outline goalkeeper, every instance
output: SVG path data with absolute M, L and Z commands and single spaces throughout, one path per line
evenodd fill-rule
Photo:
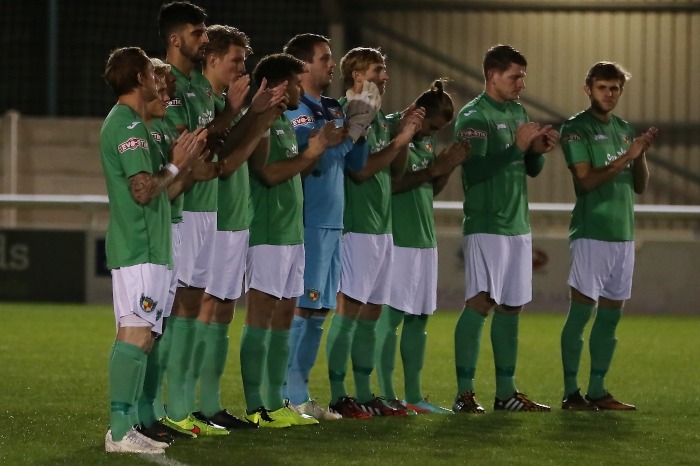
M 379 109 L 374 116 L 372 109 L 378 108 L 388 78 L 384 57 L 379 50 L 370 48 L 354 48 L 341 59 L 341 70 L 347 93 L 341 101 L 349 124 L 349 135 L 354 138 L 366 136 L 370 155 L 363 169 L 346 171 L 344 229 L 341 257 L 341 279 L 336 313 L 332 318 L 328 333 L 326 350 L 331 391 L 330 411 L 348 418 L 365 418 L 373 416 L 406 415 L 405 411 L 394 409 L 373 394 L 370 385 L 370 375 L 373 369 L 375 327 L 383 305 L 388 303 L 393 243 L 391 231 L 391 181 L 403 174 L 406 169 L 408 144 L 421 127 L 424 111 L 411 107 L 405 111 L 392 137 L 384 113 Z M 351 354 L 357 399 L 348 397 L 344 382 L 349 358 Z
M 294 313 L 289 340 L 290 354 L 284 395 L 303 413 L 321 420 L 333 420 L 341 417 L 336 414 L 327 413 L 310 395 L 308 388 L 309 375 L 315 363 L 322 338 L 323 326 L 328 311 L 335 308 L 340 276 L 341 236 L 343 227 L 344 195 L 343 179 L 345 170 L 360 171 L 366 164 L 368 153 L 364 132 L 376 113 L 380 101 L 378 91 L 357 95 L 353 107 L 355 113 L 351 120 L 346 119 L 341 105 L 335 100 L 321 94 L 331 83 L 336 65 L 332 57 L 329 39 L 321 35 L 305 33 L 294 36 L 284 47 L 284 51 L 305 62 L 308 72 L 300 76 L 304 93 L 298 108 L 286 112 L 296 134 L 300 152 L 305 150 L 310 136 L 329 121 L 334 121 L 337 127 L 345 126 L 351 134 L 337 144 L 327 148 L 319 159 L 303 173 L 304 207 L 304 244 L 305 250 L 304 293 L 299 299 Z

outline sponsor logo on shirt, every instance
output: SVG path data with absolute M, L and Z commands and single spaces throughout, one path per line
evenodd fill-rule
M 140 123 L 137 121 L 132 122 L 129 126 L 128 124 L 127 129 L 133 129 Z
M 605 140 L 609 139 L 608 138 L 606 135 L 602 134 L 596 134 L 598 135 L 594 135 L 593 139 L 596 141 Z
M 134 150 L 140 148 L 148 149 L 148 144 L 146 140 L 138 138 L 131 138 L 118 145 L 118 149 L 119 153 L 123 153 L 130 150 Z
M 291 121 L 292 126 L 294 127 L 302 125 L 306 125 L 315 122 L 315 118 L 313 116 L 305 115 L 301 115 L 296 118 L 292 120 Z
M 428 158 L 424 158 L 426 159 L 422 159 L 419 163 L 415 163 L 411 165 L 411 171 L 414 172 L 425 169 L 428 165 L 430 161 Z
M 287 158 L 291 158 L 296 156 L 297 154 L 298 156 L 298 147 L 295 143 L 294 145 L 292 145 L 290 149 L 287 150 L 286 155 Z
M 410 142 L 409 144 L 409 148 L 415 148 L 415 146 L 413 142 Z
M 196 97 L 196 94 L 191 92 L 187 92 L 186 95 L 188 97 Z
M 466 128 L 466 129 L 459 131 L 457 135 L 458 138 L 462 138 L 471 139 L 475 138 L 486 139 L 487 135 L 486 131 L 476 129 L 472 128 Z
M 182 106 L 182 103 L 180 99 L 178 98 L 176 98 L 171 100 L 167 103 L 166 107 L 169 107 Z
M 213 113 L 211 110 L 207 110 L 202 113 L 202 114 L 198 116 L 198 125 L 202 127 L 204 127 L 210 122 L 213 120 Z
M 160 143 L 162 140 L 161 134 L 157 132 L 151 132 L 151 135 L 156 142 Z
M 469 110 L 469 111 L 463 114 L 463 116 L 467 117 L 477 112 L 476 110 Z
M 563 143 L 567 143 L 573 141 L 579 141 L 582 139 L 576 134 L 570 133 L 572 134 L 568 134 L 565 136 L 564 137 L 562 141 Z
M 498 123 L 496 126 L 497 129 L 507 129 L 507 125 L 504 123 Z
M 277 129 L 276 131 L 275 129 L 276 135 L 281 136 L 285 134 L 284 130 L 280 129 Z

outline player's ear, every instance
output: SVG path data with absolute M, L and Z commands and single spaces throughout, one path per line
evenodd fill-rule
M 179 35 L 174 32 L 168 36 L 168 44 L 173 47 L 179 48 L 180 46 L 180 40 Z
M 590 88 L 586 83 L 583 87 L 584 91 L 588 97 L 591 97 L 591 90 Z

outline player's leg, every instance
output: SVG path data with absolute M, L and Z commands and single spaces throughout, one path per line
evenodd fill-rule
M 382 308 L 381 315 L 376 326 L 376 335 L 375 362 L 378 381 L 379 385 L 380 395 L 389 400 L 394 400 L 398 399 L 393 382 L 398 338 L 398 329 L 400 325 L 404 320 L 404 313 L 400 310 L 387 305 Z
M 564 395 L 562 405 L 562 409 L 579 410 L 596 410 L 595 406 L 590 403 L 581 395 L 578 380 L 578 374 L 584 342 L 583 335 L 585 327 L 596 308 L 599 297 L 602 290 L 604 277 L 610 273 L 610 259 L 596 250 L 591 240 L 585 239 L 577 239 L 570 243 L 571 263 L 568 281 L 570 288 L 570 306 L 566 321 L 561 334 L 561 347 L 564 382 Z
M 483 413 L 484 409 L 475 399 L 474 379 L 479 356 L 482 333 L 486 317 L 495 303 L 489 294 L 488 265 L 483 249 L 484 245 L 480 235 L 468 235 L 463 238 L 463 246 L 465 270 L 465 305 L 456 325 L 455 332 L 455 355 L 457 386 L 457 395 L 453 408 L 453 412 L 470 413 Z
M 617 343 L 616 329 L 621 317 L 624 303 L 631 295 L 631 289 L 634 259 L 634 243 L 630 241 L 617 243 L 598 242 L 603 244 L 596 247 L 606 252 L 606 256 L 614 258 L 610 274 L 606 277 L 599 301 L 598 310 L 591 332 L 590 341 L 591 371 L 587 396 L 588 400 L 600 409 L 613 410 L 632 410 L 636 409 L 634 405 L 618 401 L 609 393 L 605 385 L 605 378 L 612 362 Z
M 305 244 L 304 292 L 298 299 L 298 306 L 295 312 L 290 331 L 290 356 L 284 393 L 293 405 L 301 405 L 310 400 L 308 385 L 310 372 L 315 363 L 323 332 L 323 323 L 329 309 L 334 308 L 340 275 L 340 230 L 333 230 L 313 228 L 305 228 L 304 233 Z
M 166 267 L 152 264 L 142 264 L 134 266 L 121 268 L 112 272 L 115 318 L 117 322 L 117 335 L 112 351 L 109 362 L 110 428 L 105 437 L 105 449 L 109 452 L 126 452 L 161 453 L 168 444 L 154 441 L 138 433 L 133 427 L 138 400 L 142 392 L 147 360 L 147 352 L 152 348 L 153 340 L 152 331 L 160 334 L 162 322 L 162 307 L 166 301 L 169 275 Z
M 494 409 L 517 411 L 549 411 L 551 407 L 531 401 L 516 389 L 514 376 L 517 363 L 519 324 L 520 315 L 524 304 L 532 299 L 532 247 L 530 234 L 510 237 L 493 235 L 495 236 L 491 251 L 499 251 L 506 260 L 494 262 L 494 284 L 501 292 L 501 299 L 496 300 L 499 304 L 495 309 L 491 327 L 491 339 L 494 355 L 494 361 L 496 376 L 496 399 L 494 403 Z

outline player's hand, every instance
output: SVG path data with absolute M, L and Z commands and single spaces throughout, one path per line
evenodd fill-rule
M 286 95 L 287 81 L 281 83 L 273 88 L 267 88 L 267 81 L 264 77 L 259 88 L 252 100 L 251 105 L 249 110 L 258 115 L 266 111 L 279 105 L 287 99 Z
M 655 140 L 658 134 L 658 129 L 654 127 L 650 127 L 639 136 L 635 138 L 628 148 L 627 153 L 632 160 L 636 159 L 645 153 Z
M 339 127 L 335 125 L 335 122 L 330 122 L 333 123 L 333 130 L 329 131 L 329 135 L 328 139 L 329 145 L 328 147 L 332 147 L 337 145 L 343 142 L 347 138 L 349 130 L 347 126 L 341 126 Z
M 200 157 L 205 150 L 207 139 L 207 130 L 200 127 L 193 132 L 184 131 L 178 138 L 173 145 L 171 151 L 171 162 L 181 170 L 187 169 Z
M 308 140 L 308 144 L 307 149 L 300 155 L 304 158 L 309 159 L 316 159 L 321 156 L 324 151 L 331 145 L 331 141 L 334 139 L 334 135 L 338 130 L 338 129 L 333 121 L 329 121 L 322 126 L 319 130 L 312 131 Z
M 550 127 L 550 129 L 544 134 L 534 139 L 530 147 L 535 153 L 542 154 L 550 152 L 556 147 L 558 141 L 559 135 L 557 131 Z
M 349 135 L 353 141 L 357 141 L 361 137 L 366 136 L 366 132 L 376 115 L 381 106 L 381 96 L 376 84 L 364 80 L 362 90 L 359 94 L 350 89 L 346 91 L 347 105 L 345 111 Z
M 250 90 L 250 76 L 246 74 L 247 75 L 237 76 L 230 81 L 226 95 L 227 103 L 229 107 L 233 111 L 234 115 L 238 115 L 244 107 L 245 100 Z
M 531 149 L 531 146 L 534 140 L 545 135 L 552 127 L 551 125 L 541 126 L 538 123 L 532 122 L 519 125 L 516 130 L 515 141 L 516 144 L 524 153 Z
M 442 176 L 450 173 L 457 167 L 469 158 L 469 152 L 471 148 L 469 142 L 465 140 L 466 141 L 456 142 L 441 151 L 437 156 L 434 164 L 432 168 L 432 173 L 434 177 Z
M 425 110 L 421 107 L 417 107 L 413 104 L 404 111 L 398 125 L 398 134 L 394 137 L 394 141 L 401 146 L 408 145 L 411 141 L 417 132 L 419 132 L 422 127 L 422 123 L 425 116 Z

